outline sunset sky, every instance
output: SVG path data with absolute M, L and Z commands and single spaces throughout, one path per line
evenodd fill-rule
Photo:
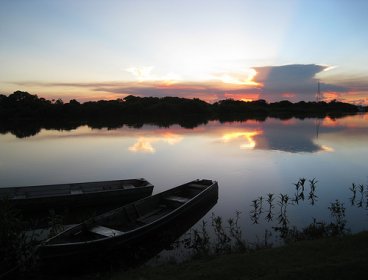
M 262 98 L 271 101 L 287 99 L 293 101 L 314 100 L 319 79 L 325 100 L 336 99 L 343 101 L 368 104 L 368 0 L 245 0 L 241 1 L 191 0 L 99 0 L 0 0 L 0 93 L 9 94 L 17 90 L 22 90 L 50 99 L 61 98 L 66 101 L 74 98 L 80 101 L 122 98 L 130 94 L 141 96 L 175 96 L 191 98 L 197 97 L 210 102 L 227 98 L 250 100 Z

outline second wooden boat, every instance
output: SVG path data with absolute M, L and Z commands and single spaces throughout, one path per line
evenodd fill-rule
M 130 179 L 126 180 L 121 180 L 65 184 L 47 185 L 20 187 L 0 188 L 0 199 L 7 199 L 12 206 L 28 211 L 43 210 L 51 208 L 68 207 L 75 207 L 96 206 L 100 204 L 117 204 L 122 205 L 151 195 L 153 190 L 153 185 L 144 179 Z

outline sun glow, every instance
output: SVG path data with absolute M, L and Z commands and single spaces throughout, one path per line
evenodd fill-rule
M 237 94 L 233 94 L 225 93 L 224 96 L 225 98 L 239 100 L 246 102 L 252 102 L 250 101 L 258 100 L 260 97 L 261 96 L 257 93 L 252 94 L 252 93 Z
M 234 74 L 230 73 L 225 73 L 220 75 L 219 78 L 223 83 L 230 84 L 238 85 L 255 86 L 261 86 L 261 84 L 257 82 L 254 81 L 255 76 L 257 75 L 257 71 L 254 69 L 248 69 L 247 68 L 246 73 L 238 73 Z M 246 76 L 245 78 L 243 77 Z
M 145 66 L 141 67 L 132 67 L 125 69 L 126 71 L 130 73 L 140 82 L 146 81 L 149 80 L 153 80 L 152 71 L 154 67 L 152 66 Z
M 257 130 L 259 131 L 243 132 L 237 132 L 227 133 L 222 136 L 222 141 L 225 143 L 241 138 L 244 138 L 247 142 L 243 144 L 240 145 L 240 148 L 243 149 L 253 149 L 256 145 L 256 143 L 254 139 L 255 136 L 262 134 L 262 131 L 261 131 Z
M 152 72 L 156 68 L 153 66 L 140 66 L 136 67 L 130 67 L 124 70 L 126 71 L 132 75 L 138 82 L 150 82 L 155 81 L 160 82 L 164 85 L 170 85 L 176 83 L 176 82 L 181 80 L 181 79 L 180 75 L 171 72 L 163 75 L 158 75 L 158 74 Z

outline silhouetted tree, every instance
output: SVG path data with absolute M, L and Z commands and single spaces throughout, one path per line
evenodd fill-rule
M 300 118 L 311 117 L 317 117 L 321 118 L 325 116 L 337 117 L 358 111 L 358 106 L 334 100 L 328 103 L 324 102 L 307 102 L 303 101 L 295 103 L 285 100 L 279 102 L 269 103 L 262 99 L 249 102 L 231 99 L 221 100 L 211 104 L 197 98 L 191 99 L 175 97 L 141 97 L 130 95 L 122 99 L 93 101 L 81 103 L 74 99 L 66 103 L 61 100 L 47 100 L 23 91 L 17 91 L 8 96 L 0 94 L 0 131 L 10 131 L 20 137 L 25 137 L 38 132 L 41 128 L 46 127 L 57 129 L 71 129 L 83 124 L 98 128 L 103 127 L 115 128 L 125 125 L 136 127 L 140 127 L 145 123 L 152 123 L 166 127 L 177 123 L 184 127 L 191 128 L 215 118 L 221 121 L 229 121 L 253 119 L 254 120 L 263 121 L 268 117 L 287 119 L 294 117 Z

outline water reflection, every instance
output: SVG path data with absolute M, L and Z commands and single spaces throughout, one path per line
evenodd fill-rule
M 185 138 L 199 135 L 212 138 L 219 139 L 218 143 L 222 143 L 225 145 L 234 145 L 241 149 L 276 150 L 295 153 L 304 152 L 309 153 L 313 153 L 322 151 L 327 152 L 333 152 L 334 148 L 322 142 L 319 136 L 324 136 L 339 133 L 343 133 L 349 130 L 352 133 L 366 135 L 367 123 L 367 115 L 357 115 L 339 119 L 338 120 L 327 117 L 323 119 L 311 119 L 303 120 L 297 119 L 279 120 L 270 118 L 263 122 L 254 121 L 221 123 L 217 121 L 211 121 L 206 124 L 190 129 L 186 129 L 178 125 L 162 128 L 150 125 L 143 125 L 138 129 L 134 129 L 124 126 L 114 129 L 106 128 L 93 129 L 86 126 L 67 126 L 62 129 L 69 132 L 68 134 L 55 130 L 36 130 L 30 129 L 30 125 L 21 127 L 11 130 L 1 127 L 3 134 L 11 133 L 18 138 L 22 138 L 26 136 L 31 136 L 36 140 L 54 137 L 58 138 L 63 137 L 89 137 L 94 136 L 99 137 L 103 136 L 114 137 L 135 138 L 134 142 L 127 148 L 130 152 L 137 153 L 145 153 L 152 154 L 157 152 L 157 146 L 163 143 L 173 146 L 185 140 Z
M 131 136 L 137 135 L 135 143 L 129 147 L 129 151 L 136 152 L 154 153 L 157 149 L 152 145 L 161 142 L 165 142 L 171 145 L 175 145 L 189 137 L 198 136 L 208 137 L 221 140 L 216 143 L 222 143 L 225 145 L 236 146 L 240 149 L 276 150 L 295 153 L 303 152 L 312 153 L 322 151 L 333 151 L 333 148 L 329 147 L 325 144 L 318 143 L 318 136 L 314 121 L 287 120 L 289 121 L 270 120 L 266 122 L 257 122 L 231 123 L 221 124 L 215 121 L 211 122 L 205 126 L 189 130 L 178 127 L 172 127 L 168 129 L 159 129 L 145 126 L 141 128 L 144 132 L 144 137 L 141 132 L 130 132 Z M 329 133 L 334 131 L 338 131 L 342 128 L 336 125 L 335 127 L 323 127 L 320 133 Z
M 170 145 L 174 145 L 180 142 L 183 138 L 183 137 L 177 134 L 167 132 L 160 135 L 160 134 L 156 137 L 139 137 L 136 142 L 132 146 L 128 147 L 131 152 L 154 153 L 156 152 L 156 150 L 153 146 L 154 143 L 162 141 L 167 143 Z
M 315 142 L 316 138 L 316 128 L 314 122 L 306 121 L 303 122 L 294 120 L 296 121 L 276 122 L 268 123 L 263 126 L 263 134 L 257 137 L 256 142 L 256 149 L 275 150 L 297 153 L 300 152 L 306 152 L 310 153 L 317 152 L 323 150 L 321 146 Z
M 222 141 L 223 139 L 224 143 L 227 143 L 233 140 L 237 140 L 239 138 L 243 138 L 247 141 L 239 146 L 242 149 L 251 149 L 255 147 L 256 145 L 256 141 L 255 143 L 254 137 L 258 135 L 263 133 L 263 132 L 259 130 L 260 131 L 241 132 L 237 132 L 227 133 L 222 136 Z
M 90 181 L 99 181 L 129 178 L 145 178 L 155 185 L 155 193 L 197 178 L 210 178 L 218 181 L 222 186 L 219 203 L 215 206 L 216 214 L 225 217 L 231 217 L 236 209 L 246 214 L 253 198 L 269 193 L 278 194 L 291 187 L 293 182 L 302 177 L 315 178 L 321 183 L 321 196 L 328 200 L 346 196 L 346 189 L 353 182 L 367 183 L 366 161 L 368 153 L 368 126 L 367 115 L 357 115 L 344 118 L 304 119 L 293 118 L 285 120 L 269 118 L 265 121 L 252 120 L 233 122 L 210 121 L 206 124 L 196 126 L 190 129 L 177 125 L 162 127 L 147 124 L 137 128 L 122 126 L 114 128 L 101 124 L 100 128 L 92 128 L 88 125 L 71 127 L 62 131 L 55 129 L 43 129 L 32 137 L 18 138 L 7 130 L 0 137 L 0 187 L 51 184 Z M 312 214 L 309 210 L 298 213 L 302 219 L 309 219 Z M 364 224 L 357 215 L 352 218 L 356 227 Z M 254 231 L 251 221 L 246 227 L 247 232 Z M 315 206 L 316 212 L 316 216 L 322 211 Z M 320 205 L 327 205 L 329 201 L 324 204 L 321 198 Z

